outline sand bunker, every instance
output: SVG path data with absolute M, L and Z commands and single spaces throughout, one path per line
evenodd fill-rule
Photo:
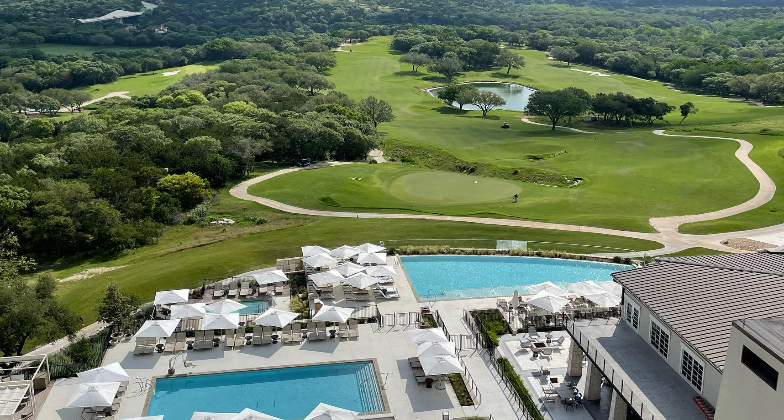
M 181 72 L 181 70 L 178 70 L 174 71 L 164 72 L 163 71 L 162 76 L 166 77 L 168 76 L 172 76 L 176 75 Z
M 611 75 L 606 74 L 596 71 L 591 71 L 579 69 L 572 68 L 571 70 L 581 72 L 594 76 L 604 77 L 608 77 Z

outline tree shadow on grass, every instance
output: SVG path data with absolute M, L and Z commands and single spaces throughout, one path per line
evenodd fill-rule
M 500 120 L 500 116 L 492 115 L 488 114 L 487 116 L 483 117 L 482 118 L 481 111 L 476 111 L 480 114 L 478 115 L 463 115 L 460 117 L 466 118 L 470 118 L 484 120 Z
M 557 61 L 554 60 L 547 63 L 548 66 L 556 67 L 561 68 L 570 68 L 570 66 L 568 66 L 564 63 Z
M 434 108 L 431 109 L 441 114 L 450 115 L 464 115 L 468 113 L 468 110 L 461 110 L 458 108 L 453 107 L 445 105 L 440 107 Z
M 500 80 L 509 79 L 516 79 L 520 77 L 520 75 L 511 74 L 507 74 L 504 72 L 499 71 L 497 72 L 493 72 L 491 75 L 496 78 Z
M 405 71 L 398 71 L 394 73 L 395 75 L 400 76 L 420 76 L 424 74 L 420 72 L 416 72 L 409 70 Z
M 435 82 L 443 84 L 449 84 L 453 81 L 443 76 L 441 76 L 430 75 L 422 78 L 422 80 L 426 81 Z

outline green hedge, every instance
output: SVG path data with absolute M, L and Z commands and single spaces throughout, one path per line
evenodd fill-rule
M 509 381 L 517 394 L 522 400 L 526 409 L 533 420 L 544 420 L 543 416 L 538 407 L 537 401 L 533 398 L 514 369 L 509 361 L 505 358 L 498 358 L 497 363 L 501 368 L 504 375 Z

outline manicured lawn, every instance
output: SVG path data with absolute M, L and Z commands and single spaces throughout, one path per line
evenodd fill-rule
M 674 257 L 691 256 L 710 255 L 714 255 L 727 254 L 727 252 L 719 251 L 706 248 L 698 247 L 688 248 L 684 250 L 677 252 L 669 254 L 662 255 L 661 257 Z
M 90 93 L 95 98 L 101 97 L 112 92 L 127 91 L 129 96 L 152 95 L 157 93 L 178 81 L 187 75 L 204 72 L 215 67 L 214 65 L 198 65 L 194 64 L 181 67 L 170 68 L 159 70 L 154 73 L 140 73 L 121 77 L 116 81 L 111 83 L 95 85 L 81 89 Z M 164 76 L 163 73 L 168 72 L 179 71 L 178 75 Z

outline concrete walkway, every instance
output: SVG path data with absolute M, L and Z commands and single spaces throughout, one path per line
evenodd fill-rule
M 596 134 L 596 132 L 588 131 L 575 128 L 560 126 L 556 126 L 557 129 L 567 130 L 579 133 L 588 134 Z M 521 120 L 522 121 L 529 124 L 547 127 L 553 127 L 549 124 L 535 122 L 531 120 L 527 117 L 522 117 Z

